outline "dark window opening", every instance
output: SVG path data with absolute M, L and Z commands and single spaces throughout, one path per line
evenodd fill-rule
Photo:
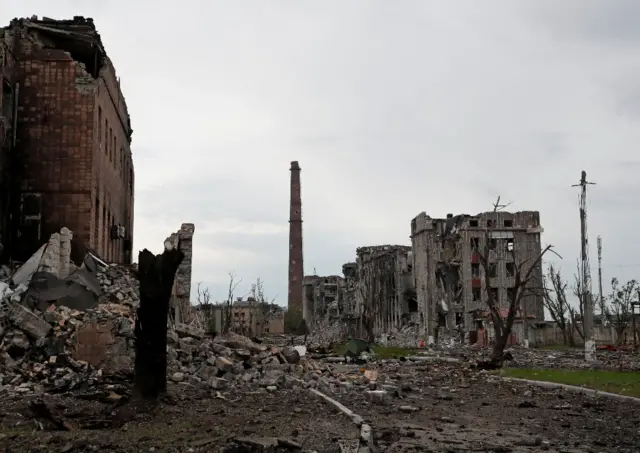
M 493 287 L 489 289 L 489 296 L 494 302 L 498 302 L 499 298 L 499 294 L 498 289 L 499 288 Z
M 473 302 L 480 302 L 481 300 L 481 292 L 480 288 L 473 288 L 472 291 L 472 296 Z
M 471 237 L 473 238 L 470 238 L 470 243 L 471 249 L 475 251 L 479 250 L 479 238 L 475 237 Z
M 6 80 L 2 87 L 2 116 L 4 116 L 7 121 L 7 126 L 11 126 L 13 123 L 13 91 L 11 85 L 10 86 Z
M 479 263 L 472 263 L 471 269 L 472 277 L 475 278 L 479 278 L 480 276 L 480 267 Z
M 504 222 L 504 226 L 505 228 L 509 228 L 513 227 L 513 220 L 509 219 L 505 219 Z
M 507 239 L 506 242 L 506 251 L 509 252 L 513 252 L 514 250 L 514 239 Z
M 470 219 L 469 224 L 470 227 L 478 227 L 479 223 L 478 224 L 478 219 Z
M 490 239 L 490 241 L 489 246 L 490 250 L 495 250 L 497 247 L 497 239 Z
M 507 296 L 510 302 L 512 302 L 516 300 L 516 296 L 517 294 L 515 290 L 515 288 L 509 288 L 507 291 Z
M 487 228 L 492 228 L 494 223 L 493 220 L 489 219 L 486 222 Z
M 495 263 L 491 263 L 490 265 L 489 263 L 488 269 L 489 277 L 492 278 L 496 278 L 497 276 L 497 266 Z
M 515 263 L 507 262 L 506 265 L 506 273 L 508 278 L 511 278 L 515 277 L 516 272 L 516 268 Z
M 416 300 L 414 299 L 412 299 L 408 301 L 408 309 L 410 313 L 414 313 L 418 312 L 418 305 Z

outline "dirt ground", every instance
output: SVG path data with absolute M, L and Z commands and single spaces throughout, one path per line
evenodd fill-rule
M 428 451 L 433 452 L 533 452 L 543 451 L 571 453 L 595 452 L 640 452 L 640 405 L 625 403 L 605 398 L 595 398 L 562 391 L 545 390 L 538 387 L 503 381 L 486 373 L 460 369 L 450 365 L 420 365 L 409 367 L 405 364 L 401 367 L 379 370 L 380 375 L 387 377 L 386 388 L 388 397 L 382 400 L 364 392 L 341 392 L 334 397 L 371 423 L 381 451 L 389 453 Z
M 257 439 L 264 437 L 279 439 L 281 444 L 293 446 L 277 451 L 296 451 L 295 444 L 302 446 L 306 451 L 315 450 L 321 453 L 335 453 L 340 451 L 340 445 L 357 445 L 358 432 L 348 419 L 331 406 L 311 396 L 308 391 L 288 391 L 245 393 L 224 392 L 225 399 L 179 387 L 170 388 L 170 398 L 151 411 L 138 416 L 121 427 L 110 426 L 122 416 L 127 416 L 126 410 L 119 409 L 109 412 L 110 405 L 95 401 L 84 401 L 75 397 L 45 396 L 44 401 L 57 418 L 63 417 L 73 431 L 53 430 L 49 423 L 41 418 L 34 419 L 28 406 L 31 398 L 0 396 L 0 452 L 83 452 L 87 451 L 130 452 L 244 452 L 259 451 L 259 449 L 234 450 L 230 446 L 234 438 Z M 39 429 L 36 420 L 42 424 L 43 430 Z

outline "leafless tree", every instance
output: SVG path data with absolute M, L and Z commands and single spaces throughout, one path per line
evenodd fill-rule
M 237 279 L 235 272 L 229 272 L 229 276 L 228 295 L 224 305 L 224 312 L 223 333 L 227 333 L 231 329 L 232 323 L 232 308 L 236 287 L 241 283 L 242 279 Z
M 211 295 L 208 287 L 203 287 L 202 282 L 197 282 L 197 303 L 199 315 L 199 320 L 206 332 L 215 332 L 215 314 L 213 310 L 214 305 L 211 301 Z
M 270 315 L 280 308 L 275 305 L 275 297 L 272 299 L 268 299 L 264 290 L 264 282 L 258 277 L 256 281 L 251 287 L 250 293 L 252 300 L 252 314 L 255 312 L 256 335 L 261 335 L 265 333 L 265 327 Z
M 583 324 L 585 315 L 586 299 L 587 296 L 583 288 L 581 278 L 579 277 L 580 273 L 580 264 L 577 262 L 577 272 L 574 276 L 574 280 L 573 293 L 578 302 L 577 307 L 569 306 L 569 315 L 571 322 L 571 328 L 573 332 L 577 333 L 583 343 L 585 341 L 584 328 Z
M 563 336 L 563 343 L 573 345 L 573 333 L 571 328 L 570 307 L 566 295 L 567 283 L 562 277 L 559 269 L 556 269 L 553 265 L 549 265 L 547 274 L 547 278 L 543 280 L 544 284 L 543 300 L 545 308 L 548 310 L 552 318 L 556 323 L 561 331 Z
M 632 306 L 631 304 L 638 293 L 640 286 L 637 280 L 633 279 L 620 286 L 618 278 L 612 278 L 611 282 L 612 292 L 606 301 L 602 301 L 600 305 L 603 317 L 612 325 L 616 332 L 618 346 L 624 342 L 624 335 L 631 323 L 632 311 Z
M 491 233 L 496 227 L 485 227 L 484 247 L 473 247 L 484 270 L 485 284 L 485 289 L 487 296 L 486 302 L 495 333 L 495 341 L 489 366 L 496 368 L 502 367 L 504 360 L 504 350 L 507 344 L 517 314 L 526 296 L 539 294 L 543 284 L 537 277 L 536 269 L 541 263 L 543 256 L 548 252 L 553 252 L 551 245 L 546 246 L 538 255 L 523 259 L 517 256 L 516 247 L 503 246 L 504 253 L 496 253 L 500 241 L 492 237 Z M 505 255 L 510 255 L 514 264 L 513 276 L 515 285 L 508 290 L 508 303 L 506 319 L 502 316 L 500 304 L 496 294 L 490 290 L 492 274 L 490 269 L 498 263 L 492 261 L 493 256 L 497 260 L 505 260 Z M 499 196 L 493 208 L 494 214 L 509 205 L 501 205 Z

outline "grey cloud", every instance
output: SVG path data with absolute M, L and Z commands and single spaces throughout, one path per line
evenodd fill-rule
M 339 273 L 341 263 L 354 259 L 356 246 L 380 243 L 409 243 L 409 220 L 423 210 L 433 216 L 488 210 L 497 195 L 514 202 L 513 209 L 540 209 L 545 229 L 544 242 L 553 243 L 565 258 L 563 268 L 572 273 L 579 248 L 576 182 L 583 167 L 598 184 L 590 190 L 590 236 L 602 234 L 606 245 L 605 264 L 633 263 L 637 254 L 633 195 L 640 189 L 628 163 L 636 160 L 639 103 L 635 83 L 640 73 L 640 29 L 630 22 L 638 16 L 638 1 L 614 1 L 510 2 L 487 0 L 481 8 L 469 8 L 468 2 L 405 1 L 328 1 L 216 2 L 183 1 L 178 5 L 153 4 L 153 21 L 147 20 L 148 1 L 127 2 L 127 15 L 121 15 L 122 1 L 51 2 L 8 0 L 7 17 L 39 14 L 54 16 L 93 15 L 120 76 L 132 117 L 136 166 L 136 244 L 158 244 L 184 220 L 196 223 L 195 278 L 210 283 L 218 299 L 226 295 L 225 277 L 230 265 L 247 282 L 258 275 L 265 279 L 269 291 L 286 301 L 287 235 L 199 234 L 198 226 L 223 219 L 288 225 L 289 160 L 301 161 L 306 272 Z M 635 267 L 611 267 L 604 273 L 625 279 L 638 275 Z M 215 249 L 237 256 L 221 256 Z

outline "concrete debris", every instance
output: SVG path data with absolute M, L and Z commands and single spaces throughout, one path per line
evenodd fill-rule
M 112 265 L 98 269 L 97 276 L 103 294 L 99 298 L 100 303 L 115 303 L 126 304 L 136 308 L 139 304 L 140 297 L 139 288 L 139 282 L 135 274 L 135 268 L 129 266 Z

